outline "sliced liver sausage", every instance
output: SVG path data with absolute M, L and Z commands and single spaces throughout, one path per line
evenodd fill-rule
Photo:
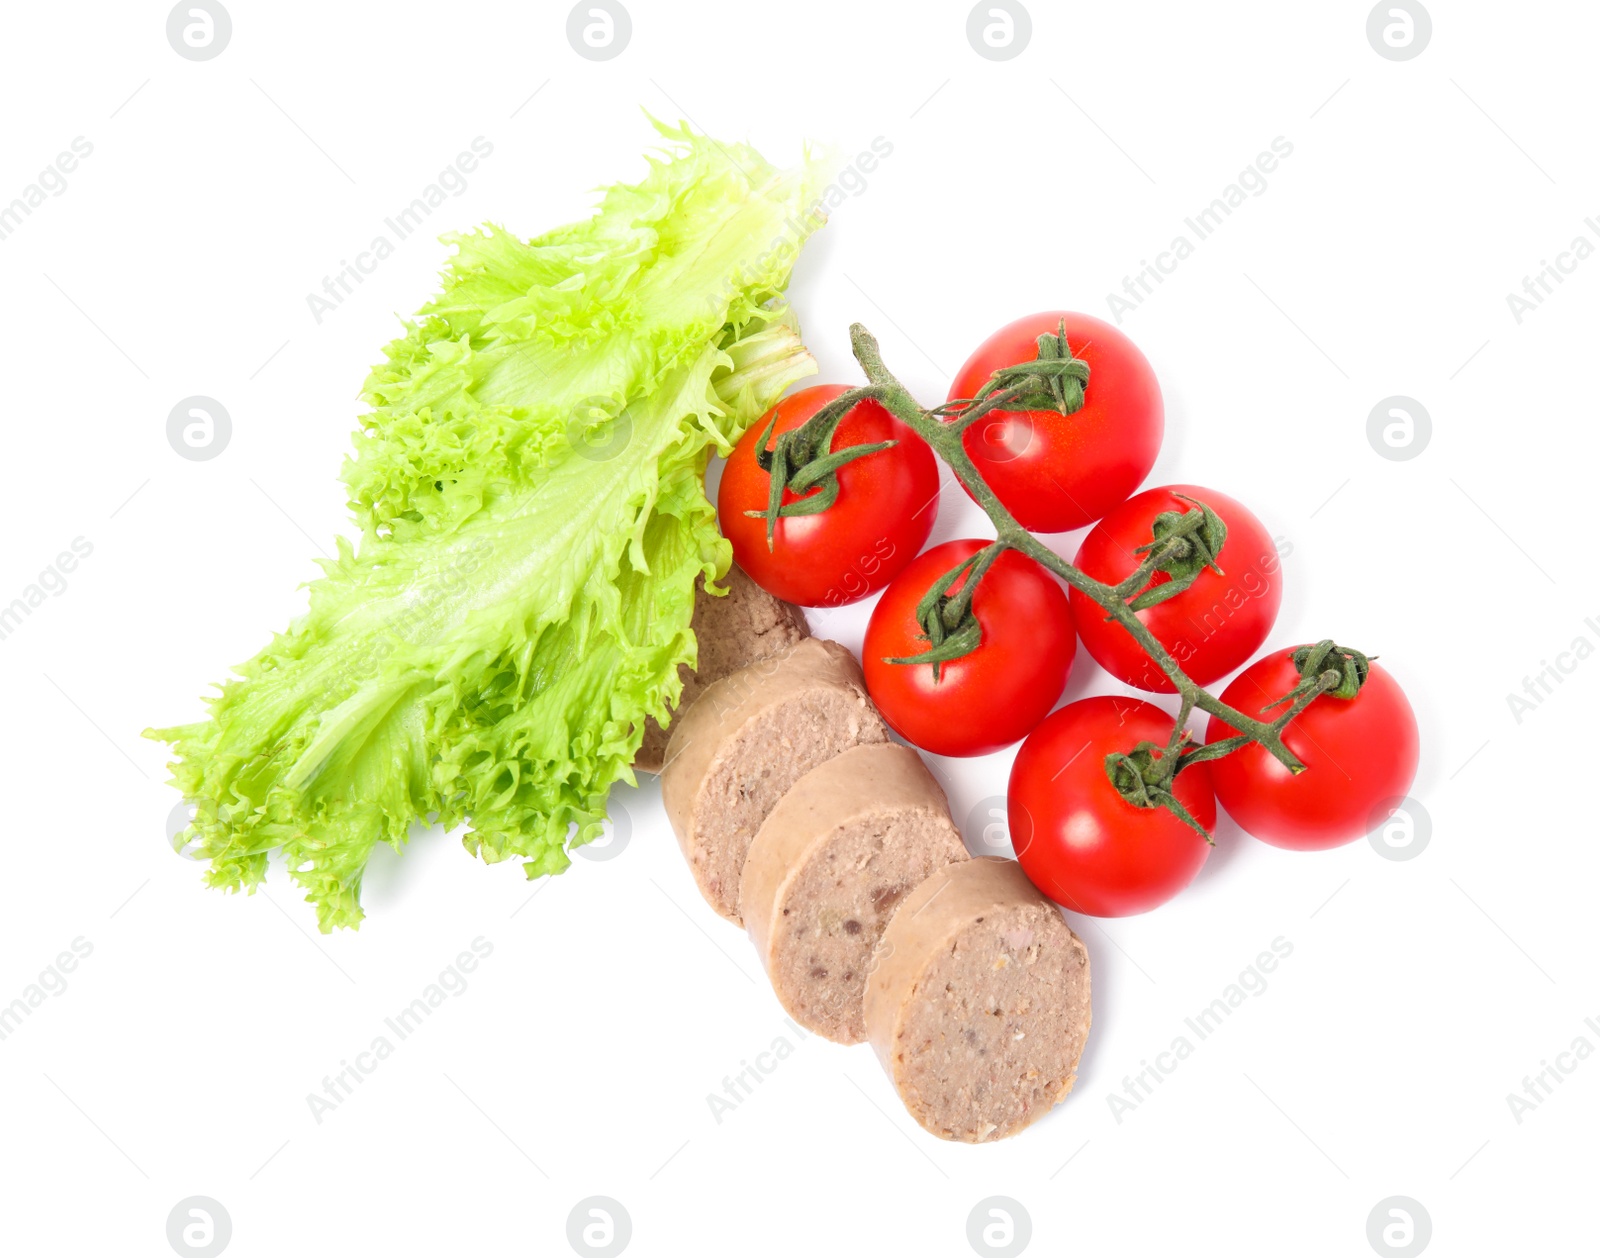
M 765 818 L 788 789 L 805 773 L 854 745 L 888 742 L 888 730 L 867 696 L 861 670 L 853 656 L 837 643 L 811 638 L 707 686 L 690 708 L 682 710 L 672 729 L 661 780 L 664 807 L 703 896 L 723 916 L 739 924 L 740 879 L 748 847 Z
M 895 743 L 860 744 L 817 766 L 798 779 L 767 816 L 750 846 L 741 879 L 740 906 L 744 922 L 782 1005 L 800 1025 L 839 1043 L 854 1044 L 866 1039 L 862 997 L 874 947 L 901 898 L 943 866 L 968 858 L 943 792 L 915 751 Z
M 891 918 L 875 956 L 863 1003 L 868 1036 L 909 1112 L 923 1127 L 941 1138 L 976 1143 L 1011 1136 L 1050 1110 L 1071 1088 L 1091 1023 L 1088 953 L 1054 906 L 1036 891 L 1015 861 L 986 857 L 947 866 L 909 893 Z
M 767 593 L 735 564 L 722 582 L 729 592 L 723 597 L 698 590 L 691 625 L 698 643 L 697 669 L 680 668 L 683 685 L 677 711 L 687 710 L 706 686 L 761 659 L 787 649 L 810 635 L 802 610 Z M 634 769 L 652 773 L 661 772 L 670 735 L 652 718 L 647 718 L 642 745 L 634 761 Z

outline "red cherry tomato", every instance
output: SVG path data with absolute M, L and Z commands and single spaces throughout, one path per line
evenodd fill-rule
M 1175 495 L 1181 494 L 1208 504 L 1227 525 L 1227 536 L 1217 557 L 1224 575 L 1204 568 L 1186 591 L 1135 614 L 1192 679 L 1204 686 L 1239 668 L 1261 647 L 1273 627 L 1282 599 L 1282 573 L 1278 549 L 1260 521 L 1239 502 L 1217 491 L 1191 485 L 1176 485 L 1144 491 L 1115 508 L 1084 538 L 1074 564 L 1089 576 L 1114 585 L 1140 566 L 1136 548 L 1150 543 L 1155 516 L 1164 512 L 1185 513 L 1191 505 Z M 1127 684 L 1149 691 L 1173 693 L 1174 686 L 1128 631 L 1113 620 L 1091 598 L 1075 590 L 1070 595 L 1077 628 L 1087 650 L 1108 672 Z M 1157 573 L 1150 586 L 1168 581 L 1166 573 Z
M 787 396 L 743 435 L 724 469 L 718 493 L 719 526 L 732 545 L 735 561 L 763 588 L 780 599 L 806 606 L 839 606 L 859 600 L 883 587 L 916 556 L 930 534 L 938 510 L 939 474 L 935 456 L 923 440 L 876 401 L 861 401 L 846 414 L 835 431 L 831 450 L 894 439 L 896 446 L 855 459 L 838 470 L 839 495 L 831 507 L 815 515 L 780 517 L 770 551 L 767 544 L 766 523 L 770 476 L 757 462 L 757 443 L 776 414 L 769 450 L 779 434 L 798 427 L 829 402 L 849 390 L 845 385 L 816 385 Z M 785 504 L 806 497 L 784 490 Z
M 1363 686 L 1351 700 L 1322 694 L 1289 723 L 1282 736 L 1287 747 L 1308 767 L 1294 775 L 1257 742 L 1210 763 L 1218 801 L 1243 830 L 1272 845 L 1295 850 L 1319 850 L 1339 846 L 1366 835 L 1381 824 L 1410 787 L 1418 765 L 1419 739 L 1415 715 L 1400 686 L 1380 665 L 1373 663 Z M 1255 662 L 1227 687 L 1221 699 L 1232 708 L 1252 716 L 1295 686 L 1300 678 L 1289 650 L 1272 653 Z M 1207 741 L 1219 741 L 1238 732 L 1214 716 L 1207 727 Z
M 1067 416 L 1054 410 L 996 411 L 976 421 L 963 436 L 965 450 L 996 495 L 1026 529 L 1038 532 L 1058 532 L 1087 526 L 1132 494 L 1150 471 L 1158 452 L 1164 428 L 1163 402 L 1155 374 L 1141 352 L 1116 327 L 1091 316 L 1067 312 L 1046 312 L 1021 318 L 996 332 L 974 352 L 953 379 L 949 399 L 973 398 L 996 370 L 1038 358 L 1037 337 L 1055 333 L 1064 319 L 1069 350 L 1090 367 L 1082 408 Z
M 1008 795 L 1009 824 L 1017 857 L 1031 881 L 1045 895 L 1070 910 L 1102 918 L 1142 913 L 1169 900 L 1193 880 L 1211 849 L 1206 840 L 1166 808 L 1140 808 L 1122 799 L 1106 774 L 1105 759 L 1108 754 L 1129 752 L 1144 739 L 1165 747 L 1171 734 L 1174 719 L 1152 703 L 1120 696 L 1098 696 L 1076 701 L 1055 712 L 1026 739 L 1013 764 Z M 1173 793 L 1195 819 L 1210 832 L 1217 814 L 1208 764 L 1186 767 L 1175 779 Z
M 891 727 L 913 744 L 940 755 L 969 756 L 993 752 L 1026 736 L 1046 715 L 1062 693 L 1077 648 L 1068 602 L 1054 576 L 1032 559 L 1012 550 L 1001 555 L 983 576 L 973 597 L 972 609 L 982 630 L 981 644 L 972 653 L 943 665 L 938 682 L 931 664 L 889 664 L 884 660 L 917 655 L 929 648 L 915 614 L 918 603 L 939 578 L 990 543 L 979 540 L 957 540 L 927 550 L 893 580 L 874 609 L 863 641 L 863 665 L 868 692 Z M 959 593 L 966 577 L 950 588 Z

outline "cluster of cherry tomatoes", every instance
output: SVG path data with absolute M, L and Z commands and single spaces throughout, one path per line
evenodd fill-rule
M 840 606 L 883 590 L 864 637 L 863 666 L 869 691 L 887 721 L 906 741 L 936 754 L 971 757 L 1024 741 L 1013 765 L 1008 793 L 1011 833 L 1019 861 L 1040 890 L 1069 909 L 1101 917 L 1141 913 L 1163 902 L 1192 882 L 1211 846 L 1171 810 L 1130 804 L 1111 782 L 1105 759 L 1145 741 L 1165 747 L 1174 718 L 1155 704 L 1130 696 L 1097 696 L 1057 708 L 1080 642 L 1111 676 L 1135 690 L 1173 694 L 1174 685 L 1129 632 L 1094 601 L 1021 552 L 1007 550 L 984 571 L 970 600 L 982 637 L 972 652 L 940 666 L 889 662 L 924 653 L 930 645 L 917 606 L 939 579 L 990 543 L 975 538 L 924 549 L 938 512 L 940 476 L 934 452 L 915 432 L 875 400 L 859 401 L 838 424 L 831 449 L 891 441 L 893 445 L 839 467 L 836 500 L 822 512 L 779 516 L 768 539 L 769 476 L 757 453 L 846 392 L 847 385 L 818 385 L 786 397 L 740 441 L 720 480 L 719 519 L 740 566 L 769 593 L 803 606 Z M 1237 671 L 1263 648 L 1283 597 L 1280 557 L 1272 537 L 1244 504 L 1210 488 L 1179 484 L 1138 492 L 1158 453 L 1165 423 L 1160 388 L 1145 356 L 1117 328 L 1087 315 L 1052 312 L 1022 318 L 997 332 L 970 357 L 951 384 L 950 400 L 973 398 L 996 371 L 1035 359 L 1039 336 L 1064 328 L 1071 353 L 1089 367 L 1079 410 L 991 411 L 962 433 L 963 448 L 986 485 L 1024 529 L 1055 534 L 1091 525 L 1072 563 L 1090 577 L 1113 586 L 1138 568 L 1159 517 L 1204 502 L 1228 528 L 1216 561 L 1175 596 L 1153 601 L 1136 615 L 1192 681 L 1204 687 Z M 1354 698 L 1320 695 L 1283 730 L 1283 742 L 1307 767 L 1294 774 L 1255 741 L 1215 761 L 1184 766 L 1171 793 L 1209 833 L 1220 805 L 1245 831 L 1277 847 L 1307 850 L 1343 845 L 1376 829 L 1410 786 L 1419 757 L 1415 717 L 1394 677 L 1373 663 Z M 1231 709 L 1260 719 L 1301 680 L 1291 648 L 1267 653 L 1237 675 L 1220 698 Z M 1203 737 L 1214 742 L 1238 732 L 1213 716 Z M 1158 570 L 1147 589 L 1170 579 Z

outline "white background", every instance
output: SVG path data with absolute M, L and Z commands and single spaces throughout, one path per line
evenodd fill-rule
M 593 1193 L 620 1200 L 634 1221 L 630 1254 L 968 1253 L 967 1214 L 996 1193 L 1023 1204 L 1037 1253 L 1366 1254 L 1368 1212 L 1395 1193 L 1423 1203 L 1439 1255 L 1589 1250 L 1600 1060 L 1584 1060 L 1519 1124 L 1505 1098 L 1599 1021 L 1591 721 L 1600 663 L 1585 662 L 1520 723 L 1505 699 L 1600 616 L 1594 561 L 1595 331 L 1600 261 L 1588 261 L 1519 325 L 1505 299 L 1597 215 L 1595 7 L 1432 3 L 1432 43 L 1414 61 L 1386 61 L 1367 43 L 1365 3 L 1034 5 L 1032 42 L 1015 61 L 985 61 L 967 44 L 965 4 L 634 4 L 631 45 L 604 64 L 571 50 L 560 4 L 347 5 L 231 0 L 233 40 L 215 61 L 184 61 L 166 42 L 163 4 L 9 5 L 0 98 L 0 204 L 82 135 L 94 152 L 0 247 L 0 335 L 7 388 L 0 604 L 17 596 L 78 536 L 94 553 L 0 647 L 8 856 L 0 886 L 0 1004 L 19 995 L 80 935 L 94 952 L 0 1047 L 0 1233 L 6 1253 L 162 1255 L 173 1204 L 202 1193 L 230 1212 L 233 1254 L 561 1254 L 572 1205 Z M 1078 922 L 1094 960 L 1096 1018 L 1074 1095 L 1045 1122 L 997 1146 L 943 1145 L 908 1120 L 868 1048 L 842 1049 L 789 1031 L 745 940 L 698 901 L 650 785 L 616 792 L 632 837 L 617 857 L 530 887 L 514 865 L 486 869 L 437 832 L 371 862 L 361 931 L 324 938 L 279 869 L 253 899 L 212 893 L 166 843 L 165 751 L 138 732 L 199 716 L 198 696 L 287 622 L 346 517 L 337 477 L 367 366 L 436 282 L 439 232 L 493 218 L 526 235 L 585 214 L 596 186 L 640 176 L 652 135 L 640 107 L 793 161 L 808 138 L 857 152 L 882 135 L 894 152 L 806 250 L 792 292 L 824 379 L 856 380 L 845 329 L 859 318 L 880 334 L 888 361 L 931 405 L 981 338 L 1023 312 L 1060 306 L 1092 312 L 1279 135 L 1293 156 L 1123 324 L 1154 363 L 1167 398 L 1168 437 L 1150 484 L 1187 480 L 1240 496 L 1292 547 L 1275 645 L 1331 636 L 1381 655 L 1418 708 L 1430 846 L 1403 864 L 1360 842 L 1326 854 L 1280 853 L 1222 824 L 1217 852 L 1186 895 L 1138 920 Z M 305 299 L 477 135 L 495 146 L 468 186 L 318 325 Z M 305 1101 L 479 935 L 494 949 L 456 995 L 320 1125 Z M 1146 1102 L 1116 1121 L 1109 1097 L 1280 935 L 1294 953 Z M 235 427 L 221 458 L 189 463 L 166 443 L 167 411 L 192 393 L 220 399 Z M 1373 404 L 1402 393 L 1432 414 L 1432 443 L 1410 462 L 1381 459 L 1365 438 Z M 738 1110 L 715 1122 L 705 1097 L 781 1035 L 796 1048 Z M 1010 754 L 939 766 L 958 819 L 1003 790 Z M 982 529 L 966 499 L 947 494 L 935 541 Z M 857 648 L 866 607 L 816 626 Z M 1114 688 L 1082 658 L 1066 697 Z

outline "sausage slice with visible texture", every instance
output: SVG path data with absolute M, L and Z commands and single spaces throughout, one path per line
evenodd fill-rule
M 945 867 L 908 894 L 892 917 L 877 950 L 863 1005 L 868 1035 L 904 1104 L 919 1124 L 940 1138 L 976 1143 L 1013 1135 L 1047 1112 L 1070 1092 L 1091 1021 L 1089 960 L 1083 944 L 1013 860 L 985 857 Z
M 691 625 L 698 642 L 697 668 L 680 667 L 683 687 L 676 710 L 681 713 L 691 705 L 706 686 L 761 659 L 787 649 L 810 635 L 802 610 L 767 593 L 735 564 L 722 581 L 729 593 L 718 597 L 698 588 Z M 661 772 L 670 736 L 653 718 L 647 718 L 642 743 L 633 763 L 635 769 L 652 773 Z
M 834 642 L 811 638 L 712 684 L 675 721 L 661 778 L 663 804 L 701 892 L 717 913 L 741 925 L 738 902 L 741 876 L 747 850 L 762 822 L 786 791 L 805 773 L 856 744 L 888 742 L 888 729 L 867 696 L 860 667 L 848 650 Z
M 740 907 L 748 931 L 783 1007 L 800 1025 L 835 1042 L 854 1044 L 866 1039 L 862 997 L 874 947 L 900 898 L 946 864 L 968 859 L 966 849 L 951 818 L 944 793 L 914 749 L 891 743 L 854 746 L 803 775 L 768 814 L 750 847 L 741 878 Z

